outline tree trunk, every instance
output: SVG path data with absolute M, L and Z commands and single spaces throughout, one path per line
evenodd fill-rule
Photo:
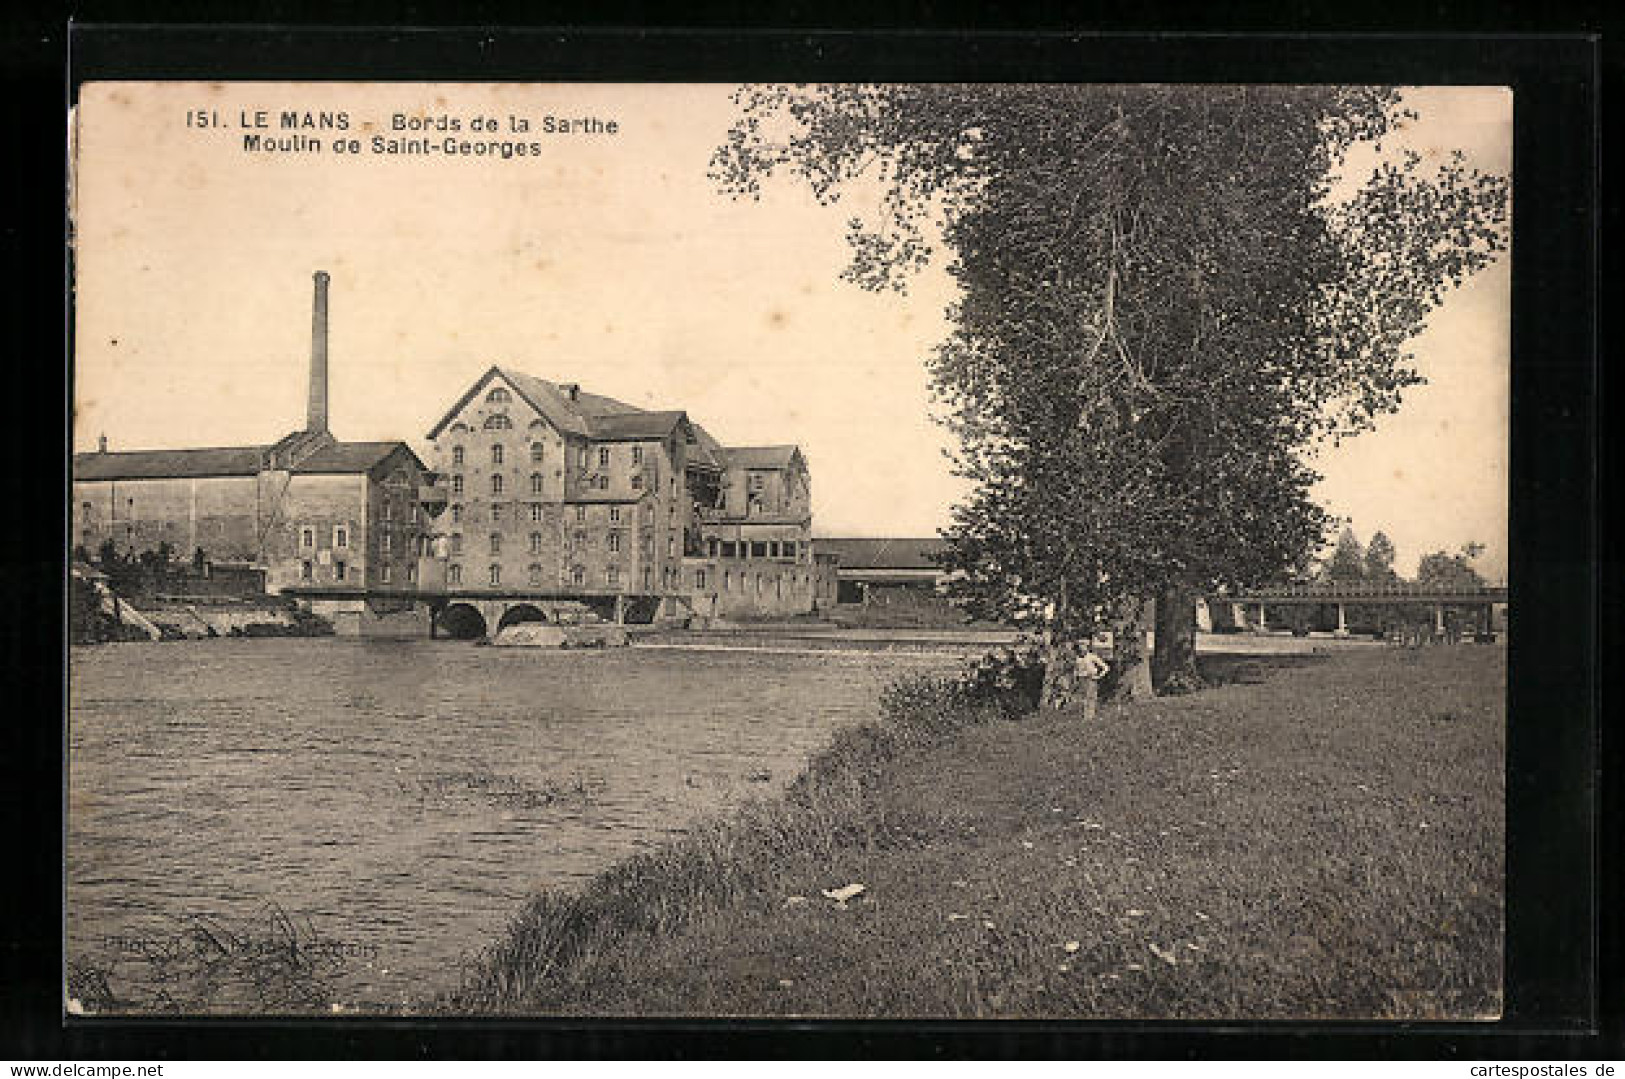
M 1157 692 L 1167 695 L 1191 692 L 1201 687 L 1201 680 L 1196 668 L 1197 596 L 1194 590 L 1180 583 L 1174 583 L 1161 591 L 1156 600 L 1154 653 L 1152 660 L 1152 676 Z
M 1146 603 L 1134 601 L 1125 605 L 1113 622 L 1111 628 L 1113 642 L 1112 669 L 1113 699 L 1120 701 L 1146 699 L 1154 696 L 1149 653 L 1146 647 L 1145 634 L 1147 626 Z

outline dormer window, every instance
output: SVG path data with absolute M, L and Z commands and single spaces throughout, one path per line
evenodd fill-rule
M 511 402 L 511 395 L 507 389 L 499 386 L 492 389 L 486 396 L 486 402 L 490 404 L 505 404 Z

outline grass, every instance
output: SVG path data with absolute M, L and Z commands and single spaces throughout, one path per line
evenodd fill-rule
M 606 872 L 582 892 L 539 894 L 433 1010 L 570 1015 L 1113 1018 L 1480 1018 L 1499 1014 L 1502 940 L 1504 652 L 1468 646 L 1409 652 L 1376 648 L 1332 656 L 1210 661 L 1206 692 L 1103 710 L 1089 726 L 1072 713 L 1010 718 L 937 699 L 924 685 L 891 703 L 889 723 L 845 730 L 778 802 L 761 803 Z M 866 890 L 842 905 L 822 894 L 855 882 Z

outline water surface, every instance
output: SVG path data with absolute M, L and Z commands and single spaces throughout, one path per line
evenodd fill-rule
M 159 937 L 197 915 L 250 925 L 273 905 L 354 952 L 338 976 L 338 1000 L 349 1007 L 388 1007 L 452 983 L 459 960 L 489 942 L 534 890 L 574 888 L 605 867 L 743 799 L 775 793 L 839 727 L 875 718 L 879 689 L 900 671 L 951 666 L 943 656 L 834 652 L 800 655 L 636 649 L 598 652 L 479 648 L 458 642 L 230 639 L 78 648 L 71 657 L 67 907 L 68 955 L 105 959 L 110 943 Z

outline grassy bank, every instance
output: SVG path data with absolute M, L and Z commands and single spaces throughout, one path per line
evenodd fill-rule
M 1493 647 L 1408 651 L 1373 649 L 1333 656 L 1209 661 L 1222 684 L 1196 695 L 1104 710 L 1090 726 L 1071 713 L 1010 719 L 917 695 L 894 703 L 891 723 L 846 731 L 785 795 L 606 872 L 581 894 L 543 894 L 532 902 L 442 1006 L 474 1011 L 590 1015 L 798 1015 L 898 1017 L 1472 1017 L 1499 1011 L 1503 822 L 1503 652 Z M 857 882 L 865 891 L 841 905 L 822 894 Z

